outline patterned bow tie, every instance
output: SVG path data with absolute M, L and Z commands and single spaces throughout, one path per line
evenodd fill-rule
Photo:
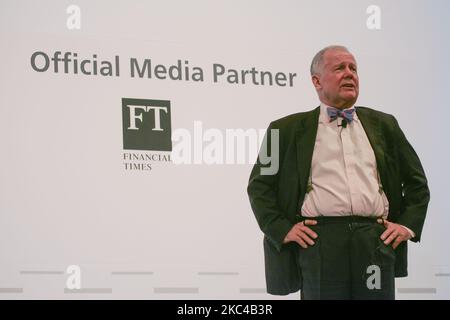
M 350 123 L 351 123 L 353 119 L 355 109 L 347 109 L 343 110 L 343 111 L 332 107 L 328 107 L 327 110 L 327 112 L 331 122 L 337 119 L 337 117 L 341 117 L 347 120 L 349 124 Z

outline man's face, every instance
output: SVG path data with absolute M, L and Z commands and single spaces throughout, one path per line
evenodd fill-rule
M 319 95 L 320 100 L 326 104 L 341 109 L 351 107 L 357 100 L 359 92 L 359 81 L 357 73 L 357 67 L 356 62 L 352 54 L 343 50 L 334 50 L 332 49 L 325 52 L 321 66 L 319 66 L 318 74 L 312 77 L 313 83 Z

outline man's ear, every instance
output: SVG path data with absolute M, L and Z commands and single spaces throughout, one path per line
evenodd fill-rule
M 312 81 L 313 84 L 316 89 L 317 90 L 322 88 L 321 84 L 320 79 L 317 75 L 314 75 L 311 77 Z

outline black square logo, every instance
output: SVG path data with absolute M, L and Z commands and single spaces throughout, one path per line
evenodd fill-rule
M 140 150 L 172 151 L 171 130 L 171 124 L 170 101 L 164 100 L 154 100 L 142 99 L 122 98 L 122 111 L 123 133 L 123 149 Z

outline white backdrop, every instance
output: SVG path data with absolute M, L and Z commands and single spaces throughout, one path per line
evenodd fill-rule
M 397 280 L 397 299 L 448 299 L 450 295 L 449 217 L 446 198 L 449 187 L 449 81 L 449 1 L 397 0 L 293 1 L 128 1 L 119 3 L 108 1 L 0 1 L 1 44 L 0 75 L 0 299 L 32 298 L 97 299 L 278 299 L 265 293 L 262 235 L 250 209 L 246 189 L 251 164 L 176 164 L 149 160 L 152 170 L 125 170 L 122 128 L 122 98 L 170 100 L 172 133 L 185 128 L 194 137 L 194 121 L 201 121 L 204 130 L 215 129 L 224 134 L 227 129 L 257 130 L 266 128 L 270 121 L 289 114 L 312 109 L 319 103 L 309 77 L 309 64 L 316 51 L 330 44 L 344 44 L 353 52 L 359 64 L 360 96 L 357 104 L 369 106 L 395 115 L 406 135 L 420 157 L 429 181 L 431 200 L 421 244 L 411 244 L 409 252 L 409 278 Z M 86 58 L 113 61 L 117 54 L 120 58 L 120 77 L 54 72 L 52 63 L 46 72 L 35 72 L 30 63 L 32 53 L 44 51 L 51 59 L 55 51 L 77 53 L 79 60 Z M 179 60 L 204 69 L 204 82 L 130 77 L 129 58 L 170 66 Z M 292 87 L 228 83 L 223 79 L 213 82 L 212 67 L 215 62 L 237 70 L 257 69 L 263 71 L 296 73 Z M 73 291 L 67 289 L 71 264 L 81 269 L 81 289 Z M 380 8 L 380 29 L 368 29 L 367 22 L 371 15 L 365 11 L 372 4 Z M 66 21 L 73 22 L 73 13 L 65 11 L 71 4 L 79 8 L 80 29 L 69 29 Z M 167 154 L 159 151 L 135 151 L 142 154 L 149 153 Z M 299 299 L 298 293 L 281 299 Z

